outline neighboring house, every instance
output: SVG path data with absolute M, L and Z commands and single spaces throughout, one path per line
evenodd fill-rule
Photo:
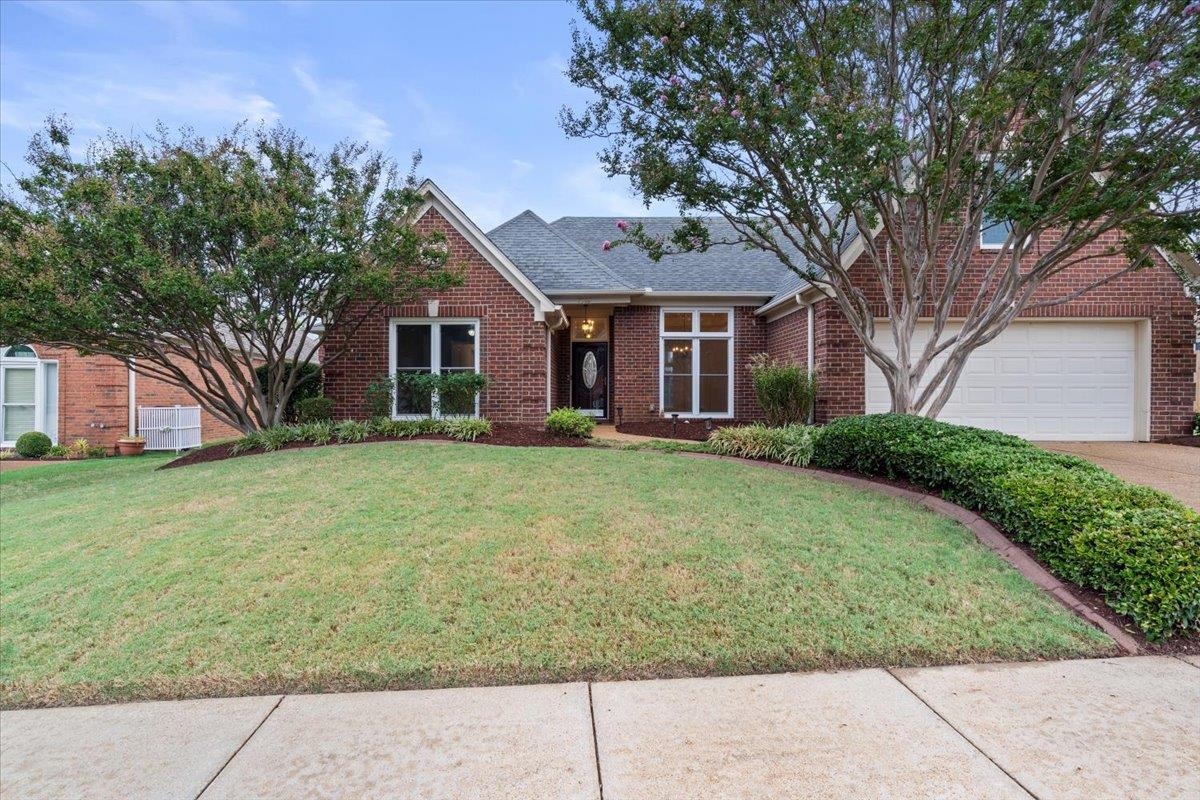
M 114 358 L 95 355 L 83 356 L 73 349 L 53 347 L 37 343 L 16 344 L 0 346 L 0 447 L 11 448 L 21 433 L 34 429 L 46 433 L 54 443 L 69 444 L 78 438 L 114 450 L 119 437 L 144 433 L 138 430 L 138 407 L 199 406 L 197 400 L 181 388 L 159 379 L 136 374 Z M 218 419 L 206 410 L 200 412 L 200 441 L 206 442 L 240 436 L 240 432 Z M 312 344 L 294 345 L 292 352 L 310 353 Z M 194 366 L 182 361 L 183 368 L 189 375 L 197 376 Z
M 406 371 L 478 370 L 491 378 L 478 412 L 496 421 L 538 424 L 550 407 L 572 406 L 599 417 L 621 421 L 666 417 L 755 420 L 761 417 L 746 365 L 754 353 L 765 352 L 813 367 L 821 378 L 816 420 L 889 409 L 885 383 L 835 305 L 788 270 L 771 254 L 728 245 L 652 261 L 631 245 L 604 251 L 603 241 L 620 237 L 616 217 L 567 217 L 547 223 L 528 210 L 485 235 L 433 182 L 422 186 L 428 202 L 418 225 L 446 233 L 454 261 L 467 266 L 464 285 L 369 314 L 365 302 L 331 325 L 330 340 L 349 349 L 325 369 L 325 384 L 338 416 L 363 416 L 366 385 L 377 376 Z M 1026 314 L 994 341 L 975 352 L 940 418 L 1045 440 L 1144 440 L 1189 432 L 1195 395 L 1193 302 L 1178 277 L 1156 253 L 1154 267 L 1110 282 L 1070 302 Z M 1101 256 L 1098 243 L 1096 260 L 1054 278 L 1045 289 L 1056 297 L 1113 270 L 1113 256 Z M 673 230 L 677 218 L 640 219 L 650 234 Z M 977 256 L 982 267 L 992 243 L 983 235 Z M 398 417 L 414 411 L 402 396 L 393 409 Z M 348 318 L 361 323 L 351 341 L 344 341 Z M 864 258 L 860 246 L 846 248 L 847 263 Z M 866 287 L 883 317 L 880 287 Z M 716 240 L 727 223 L 712 220 Z

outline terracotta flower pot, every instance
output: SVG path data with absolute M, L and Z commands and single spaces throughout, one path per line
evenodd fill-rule
M 134 440 L 122 439 L 117 441 L 117 447 L 119 455 L 124 456 L 135 456 L 140 455 L 144 452 L 145 446 L 144 440 Z

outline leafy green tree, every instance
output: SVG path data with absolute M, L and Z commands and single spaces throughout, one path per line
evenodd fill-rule
M 970 356 L 1028 309 L 1067 302 L 1085 290 L 1150 265 L 1153 249 L 1178 250 L 1200 227 L 1200 3 L 1117 0 L 857 0 L 685 2 L 681 0 L 582 0 L 580 7 L 588 26 L 575 31 L 569 79 L 595 95 L 586 107 L 562 112 L 566 133 L 608 141 L 601 156 L 610 175 L 627 175 L 646 200 L 675 199 L 688 219 L 666 240 L 651 238 L 635 225 L 624 237 L 656 258 L 713 244 L 696 214 L 718 215 L 729 221 L 739 242 L 773 252 L 793 271 L 833 299 L 887 379 L 894 411 L 937 416 Z M 1055 294 L 1053 277 L 1085 261 L 1110 268 L 1088 287 Z M 868 287 L 881 285 L 896 355 L 874 342 L 876 309 L 870 306 Z M 980 226 L 999 221 L 1009 226 L 1004 245 L 978 260 Z M 842 259 L 859 236 L 867 266 L 850 270 Z M 913 338 L 918 319 L 932 319 L 933 336 L 922 346 Z
M 0 200 L 0 341 L 36 341 L 114 357 L 138 373 L 181 386 L 216 417 L 245 432 L 280 424 L 300 383 L 316 379 L 310 365 L 320 348 L 325 364 L 341 358 L 343 350 L 326 345 L 324 322 L 338 318 L 353 299 L 369 305 L 347 321 L 369 319 L 371 306 L 450 286 L 458 280 L 442 236 L 420 234 L 413 225 L 422 202 L 413 171 L 403 178 L 391 161 L 362 145 L 346 142 L 320 154 L 290 129 L 238 129 L 209 141 L 185 131 L 174 136 L 162 128 L 152 137 L 108 136 L 77 155 L 66 122 L 51 120 L 29 145 L 28 170 Z

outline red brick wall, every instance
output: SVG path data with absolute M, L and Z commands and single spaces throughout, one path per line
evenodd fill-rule
M 614 308 L 611 337 L 613 344 L 613 408 L 622 407 L 624 421 L 662 418 L 659 407 L 660 369 L 660 307 L 640 305 Z M 765 323 L 754 314 L 754 307 L 744 306 L 734 308 L 734 414 L 738 420 L 754 420 L 763 418 L 755 396 L 747 365 L 750 357 L 767 349 L 767 332 Z
M 546 326 L 534 320 L 532 305 L 435 210 L 429 210 L 419 223 L 420 230 L 440 229 L 447 238 L 452 263 L 466 267 L 464 284 L 445 291 L 426 295 L 415 301 L 404 301 L 369 312 L 371 304 L 363 301 L 352 306 L 340 324 L 335 321 L 327 335 L 326 353 L 335 355 L 324 366 L 325 393 L 333 400 L 336 418 L 362 418 L 366 416 L 365 391 L 372 378 L 389 373 L 389 317 L 428 317 L 427 300 L 439 300 L 439 317 L 479 318 L 480 369 L 491 381 L 481 398 L 481 414 L 497 422 L 539 423 L 544 420 L 546 403 Z M 354 320 L 367 317 L 354 332 L 346 350 L 337 354 L 345 345 Z
M 60 443 L 68 444 L 77 439 L 87 439 L 89 443 L 115 449 L 117 439 L 128 434 L 128 369 L 115 359 L 105 356 L 82 356 L 72 349 L 56 348 L 34 344 L 39 359 L 58 361 L 58 438 Z M 136 404 L 144 406 L 196 405 L 197 401 L 184 390 L 159 380 L 140 375 L 136 379 Z M 236 430 L 219 421 L 206 410 L 202 410 L 201 431 L 203 441 L 207 442 L 240 435 Z M 186 363 L 184 369 L 194 372 Z
M 1111 282 L 1065 304 L 1022 313 L 1022 318 L 1143 318 L 1151 321 L 1151 439 L 1189 432 L 1194 399 L 1193 302 L 1186 296 L 1176 275 L 1156 258 L 1156 266 Z M 816 304 L 816 366 L 823 385 L 816 409 L 818 421 L 864 412 L 865 404 L 865 356 L 860 342 L 832 302 L 824 299 Z M 1048 281 L 1035 296 L 1034 301 L 1054 299 L 1121 269 L 1122 257 L 1101 254 L 1117 237 L 1113 233 L 1090 246 L 1093 257 Z M 993 254 L 989 251 L 977 250 L 958 296 L 965 299 L 951 310 L 953 316 L 962 316 Z M 864 254 L 856 265 L 862 272 L 862 285 L 877 316 L 885 316 L 882 288 L 874 278 L 874 270 Z M 792 325 L 787 320 L 804 318 L 801 310 L 775 322 L 771 326 Z M 785 347 L 786 333 L 772 333 L 771 341 Z

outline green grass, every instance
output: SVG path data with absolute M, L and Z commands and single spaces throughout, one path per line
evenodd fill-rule
M 316 448 L 158 471 L 161 458 L 116 459 L 5 473 L 0 479 L 0 703 L 9 707 L 144 698 L 760 672 L 816 668 L 1082 656 L 1112 653 L 1110 641 L 1072 616 L 986 550 L 959 524 L 884 496 L 747 465 L 648 452 L 406 443 Z

